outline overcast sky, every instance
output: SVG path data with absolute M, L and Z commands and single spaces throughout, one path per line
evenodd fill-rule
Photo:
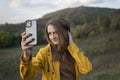
M 66 8 L 73 7 L 83 6 L 98 7 L 102 7 L 113 8 L 120 9 L 120 0 L 0 0 L 0 24 L 3 24 L 7 22 L 8 23 L 18 23 L 23 22 L 28 19 L 35 19 L 40 18 L 44 15 L 48 13 L 52 12 Z

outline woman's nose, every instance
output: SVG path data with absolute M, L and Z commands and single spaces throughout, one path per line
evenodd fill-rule
M 55 34 L 52 34 L 52 38 L 55 38 Z

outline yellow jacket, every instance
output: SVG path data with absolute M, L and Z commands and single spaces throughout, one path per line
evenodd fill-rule
M 35 58 L 34 56 L 31 60 L 32 61 L 30 61 L 26 63 L 23 62 L 21 58 L 20 69 L 20 74 L 23 80 L 33 80 L 36 75 L 37 77 L 37 75 L 40 70 L 42 70 L 42 80 L 60 80 L 60 70 L 59 72 L 60 68 L 59 70 L 60 65 L 58 64 L 60 64 L 59 61 L 52 61 L 52 58 L 50 45 L 49 43 L 46 47 L 40 49 Z M 84 55 L 74 43 L 72 43 L 68 46 L 68 50 L 73 58 L 75 59 L 75 64 L 76 76 L 76 80 L 80 80 L 79 77 L 79 72 L 83 74 L 86 74 L 92 70 L 92 66 L 87 57 L 85 56 Z

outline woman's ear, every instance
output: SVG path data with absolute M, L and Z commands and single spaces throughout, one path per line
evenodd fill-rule
M 69 44 L 72 43 L 73 43 L 73 41 L 72 36 L 70 31 L 68 31 L 69 39 Z

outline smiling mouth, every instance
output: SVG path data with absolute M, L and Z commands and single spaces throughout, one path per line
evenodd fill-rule
M 53 40 L 53 42 L 56 42 L 58 40 Z
M 54 39 L 51 41 L 56 42 L 57 42 L 57 39 Z

